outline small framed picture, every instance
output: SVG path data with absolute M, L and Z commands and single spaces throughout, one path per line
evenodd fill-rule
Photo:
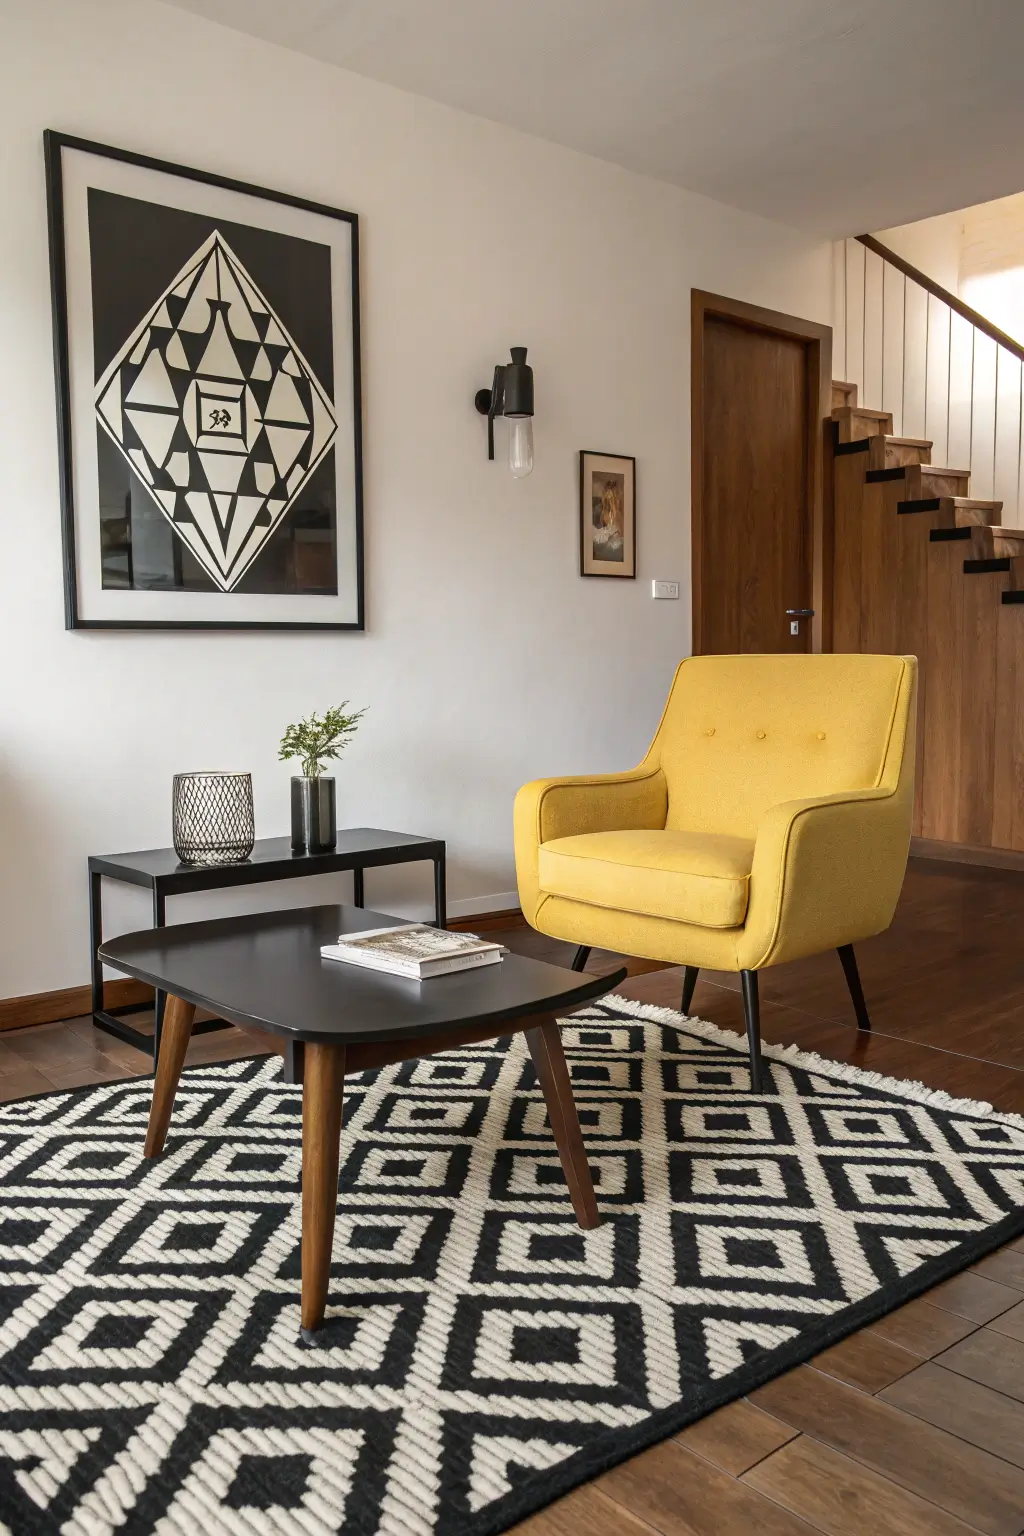
M 636 507 L 635 458 L 591 451 L 580 451 L 580 575 L 636 579 Z

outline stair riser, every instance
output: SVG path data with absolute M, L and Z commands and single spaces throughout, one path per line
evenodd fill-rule
M 892 434 L 893 424 L 891 413 L 868 412 L 849 408 L 838 408 L 833 414 L 837 429 L 837 437 L 839 442 L 850 442 L 860 439 Z

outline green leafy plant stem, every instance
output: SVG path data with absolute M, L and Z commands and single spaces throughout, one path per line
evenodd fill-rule
M 304 777 L 320 778 L 327 763 L 338 758 L 349 742 L 365 712 L 365 708 L 350 713 L 348 700 L 328 710 L 322 717 L 315 712 L 299 722 L 288 726 L 280 743 L 279 760 L 300 758 Z

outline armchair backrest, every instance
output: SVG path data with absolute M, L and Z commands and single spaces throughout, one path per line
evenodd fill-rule
M 690 658 L 680 663 L 647 763 L 660 764 L 668 786 L 668 829 L 724 833 L 753 838 L 768 808 L 781 802 L 858 789 L 898 785 L 906 742 L 912 738 L 910 713 L 914 695 L 915 660 L 898 655 L 828 654 L 710 655 Z

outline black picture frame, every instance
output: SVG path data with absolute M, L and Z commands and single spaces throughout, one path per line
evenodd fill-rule
M 636 457 L 593 450 L 581 450 L 579 454 L 579 557 L 581 577 L 602 579 L 635 580 L 637 575 L 636 486 Z M 593 479 L 595 472 L 621 476 L 623 481 L 622 532 L 622 556 L 614 559 L 602 560 L 595 556 L 593 496 Z
M 48 129 L 43 134 L 52 309 L 66 629 L 339 630 L 365 630 L 364 528 L 362 401 L 360 342 L 359 222 L 355 213 L 225 176 Z M 351 416 L 352 510 L 355 616 L 352 620 L 320 619 L 259 619 L 89 618 L 80 613 L 76 540 L 74 437 L 72 417 L 72 340 L 69 323 L 63 154 L 68 149 L 255 198 L 346 223 L 350 231 Z

